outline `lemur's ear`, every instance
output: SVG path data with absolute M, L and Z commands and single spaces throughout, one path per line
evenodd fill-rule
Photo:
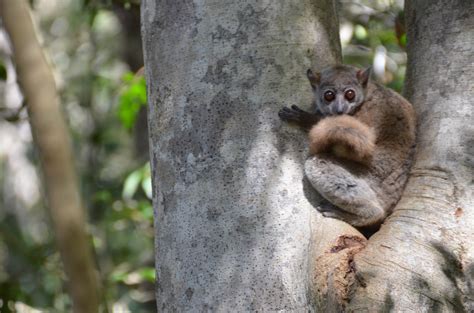
M 320 82 L 320 73 L 316 72 L 317 73 L 313 73 L 311 69 L 308 69 L 307 72 L 307 76 L 313 89 L 316 89 Z
M 364 88 L 365 87 L 366 87 L 370 77 L 371 71 L 371 67 L 366 68 L 368 69 L 363 70 L 359 70 L 356 75 L 357 75 L 357 78 Z

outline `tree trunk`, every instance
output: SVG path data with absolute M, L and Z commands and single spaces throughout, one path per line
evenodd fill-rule
M 407 94 L 419 114 L 418 150 L 412 176 L 398 206 L 379 231 L 367 241 L 360 233 L 345 223 L 323 217 L 312 207 L 320 205 L 320 199 L 303 178 L 302 166 L 306 153 L 305 135 L 278 122 L 276 112 L 282 105 L 310 103 L 310 89 L 302 74 L 310 66 L 320 68 L 339 60 L 335 7 L 328 1 L 302 1 L 289 4 L 266 1 L 243 5 L 230 2 L 188 5 L 164 1 L 145 1 L 143 7 L 145 59 L 150 108 L 150 126 L 156 232 L 157 302 L 159 311 L 267 311 L 376 312 L 385 311 L 408 312 L 473 312 L 473 258 L 474 220 L 472 186 L 472 98 L 473 4 L 469 1 L 423 0 L 407 3 L 409 46 Z
M 157 303 L 159 312 L 214 311 L 312 311 L 311 294 L 314 247 L 327 247 L 326 237 L 333 239 L 332 231 L 317 232 L 327 226 L 331 229 L 341 228 L 357 234 L 342 222 L 322 218 L 305 196 L 302 168 L 306 154 L 305 135 L 298 130 L 282 124 L 276 114 L 283 105 L 296 104 L 309 107 L 311 100 L 311 88 L 304 75 L 309 66 L 318 69 L 341 60 L 335 4 L 330 0 L 278 1 L 163 1 L 143 0 L 142 17 L 146 72 L 150 108 L 149 119 L 156 231 Z
M 48 203 L 55 233 L 66 274 L 69 280 L 68 285 L 73 303 L 74 312 L 98 312 L 99 300 L 98 281 L 90 246 L 87 238 L 84 213 L 72 157 L 72 149 L 67 127 L 62 114 L 52 71 L 37 39 L 27 2 L 23 0 L 0 0 L 0 15 L 12 42 L 19 80 L 27 102 L 32 131 L 41 160 Z
M 474 153 L 472 108 L 474 71 L 473 63 L 474 33 L 474 1 L 421 0 L 406 2 L 406 10 L 408 37 L 408 68 L 406 84 L 406 94 L 418 113 L 418 142 L 416 158 L 405 193 L 392 214 L 379 231 L 366 243 L 343 245 L 320 257 L 317 263 L 316 297 L 320 308 L 338 308 L 334 311 L 366 312 L 474 312 L 474 245 L 473 157 Z

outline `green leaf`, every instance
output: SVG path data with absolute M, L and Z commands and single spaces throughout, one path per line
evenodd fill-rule
M 368 35 L 367 30 L 361 25 L 356 25 L 354 31 L 355 37 L 360 40 L 366 39 Z
M 136 119 L 141 107 L 145 106 L 147 102 L 146 93 L 146 85 L 144 77 L 135 77 L 132 73 L 128 73 L 123 76 L 122 80 L 124 81 L 125 86 L 119 98 L 118 115 L 121 122 L 124 127 L 129 130 L 134 126 Z
M 150 282 L 154 282 L 156 277 L 156 273 L 154 268 L 150 267 L 144 267 L 139 270 L 140 277 L 141 275 L 142 279 Z
M 123 189 L 122 196 L 125 199 L 131 199 L 136 192 L 140 183 L 142 179 L 142 169 L 138 169 L 130 174 L 125 180 Z
M 110 191 L 106 190 L 98 190 L 94 195 L 94 201 L 98 202 L 107 203 L 111 203 L 113 199 L 113 197 Z
M 142 188 L 146 195 L 148 199 L 152 199 L 152 182 L 151 177 L 147 177 L 142 180 Z
M 153 217 L 153 208 L 150 202 L 146 202 L 144 201 L 140 203 L 139 207 L 142 217 L 143 218 L 149 221 L 152 221 Z
M 152 182 L 151 175 L 150 164 L 148 161 L 143 167 L 143 173 L 142 188 L 148 199 L 152 199 Z
M 128 274 L 124 272 L 117 271 L 111 275 L 111 280 L 115 282 L 122 282 L 127 278 Z
M 395 32 L 392 30 L 388 30 L 384 31 L 380 31 L 378 34 L 379 39 L 382 44 L 386 46 L 389 45 L 393 45 L 397 44 L 397 38 Z
M 400 38 L 400 44 L 404 47 L 406 47 L 407 41 L 407 36 L 405 32 Z

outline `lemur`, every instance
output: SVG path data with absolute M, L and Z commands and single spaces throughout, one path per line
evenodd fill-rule
M 337 65 L 325 69 L 319 73 L 313 73 L 310 69 L 306 72 L 314 94 L 313 112 L 307 112 L 294 105 L 290 108 L 285 107 L 278 112 L 281 119 L 298 124 L 309 131 L 309 157 L 304 164 L 305 174 L 312 186 L 326 199 L 335 206 L 319 208 L 324 216 L 340 219 L 356 227 L 372 227 L 380 225 L 391 211 L 400 198 L 406 182 L 414 153 L 416 134 L 416 116 L 411 104 L 401 96 L 392 90 L 370 81 L 370 68 L 363 70 L 344 65 Z

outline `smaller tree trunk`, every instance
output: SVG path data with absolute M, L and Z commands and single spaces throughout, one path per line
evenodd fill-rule
M 42 163 L 45 184 L 50 212 L 66 274 L 69 279 L 69 288 L 73 303 L 74 312 L 97 312 L 99 303 L 98 281 L 91 252 L 85 229 L 85 218 L 74 168 L 70 141 L 67 128 L 61 110 L 58 96 L 52 72 L 36 36 L 28 5 L 25 0 L 0 0 L 0 14 L 11 39 L 20 83 L 27 101 L 32 130 Z

